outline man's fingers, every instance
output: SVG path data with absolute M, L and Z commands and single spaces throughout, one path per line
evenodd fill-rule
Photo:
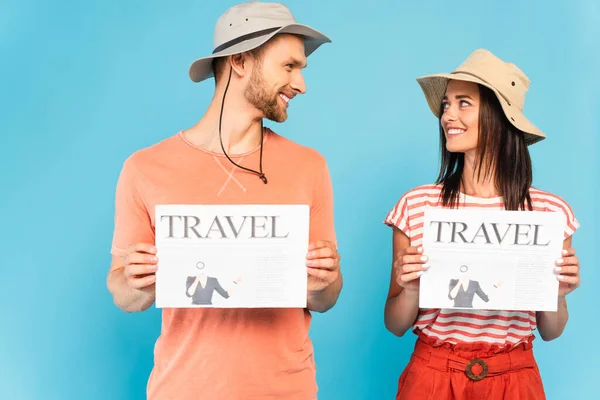
M 141 277 L 137 277 L 133 276 L 128 278 L 128 283 L 131 288 L 138 289 L 142 289 L 147 287 L 155 283 L 156 279 L 156 274 L 151 274 L 153 275 L 148 275 Z
M 318 240 L 318 241 L 309 244 L 309 248 L 308 249 L 309 251 L 327 247 L 334 249 L 335 249 L 335 244 L 329 241 Z
M 127 255 L 124 260 L 125 265 L 138 264 L 156 264 L 158 261 L 158 257 L 154 255 L 137 252 L 135 252 Z
M 155 273 L 157 269 L 157 264 L 132 264 L 134 265 L 129 265 L 124 269 L 124 273 L 126 277 L 131 277 L 131 276 L 151 274 Z
M 312 250 L 310 250 L 307 254 L 307 259 L 312 259 L 329 258 L 333 258 L 336 256 L 336 252 L 333 248 L 329 247 L 322 247 Z
M 333 270 L 336 268 L 338 264 L 336 260 L 331 258 L 321 258 L 323 259 L 319 259 L 309 260 L 307 261 L 307 265 L 308 267 L 325 269 L 329 270 Z
M 337 273 L 331 271 L 326 269 L 310 268 L 308 268 L 307 271 L 309 275 L 313 276 L 329 283 L 334 282 L 337 276 Z
M 138 252 L 152 254 L 156 254 L 157 250 L 155 246 L 151 244 L 147 243 L 138 243 L 131 245 L 127 250 L 127 254 Z

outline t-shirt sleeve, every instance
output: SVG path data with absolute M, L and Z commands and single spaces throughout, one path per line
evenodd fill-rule
M 154 244 L 155 238 L 154 231 L 148 210 L 139 189 L 139 181 L 140 177 L 137 171 L 132 158 L 130 156 L 124 163 L 116 185 L 115 202 L 114 229 L 111 253 L 117 256 L 124 256 L 129 246 L 133 244 L 141 242 Z
M 565 215 L 566 221 L 564 235 L 566 239 L 574 234 L 580 226 L 580 224 L 575 215 L 571 207 L 564 201 L 565 207 L 562 209 Z
M 565 200 L 555 195 L 550 202 L 550 208 L 557 212 L 563 213 L 565 220 L 564 235 L 564 239 L 566 239 L 573 235 L 580 226 L 580 224 L 575 215 L 572 208 Z
M 310 209 L 309 242 L 312 243 L 320 240 L 329 241 L 335 243 L 337 248 L 337 240 L 334 221 L 334 204 L 332 183 L 329 169 L 325 160 L 321 157 L 321 166 L 317 170 L 317 174 L 314 180 L 313 197 Z
M 389 211 L 384 220 L 384 224 L 389 226 L 398 228 L 410 238 L 410 221 L 408 205 L 407 201 L 408 193 L 406 193 L 399 199 L 393 208 Z

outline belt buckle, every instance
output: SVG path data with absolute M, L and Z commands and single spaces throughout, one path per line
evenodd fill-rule
M 470 379 L 474 381 L 478 381 L 482 379 L 487 375 L 488 371 L 488 367 L 486 363 L 481 359 L 473 359 L 467 364 L 466 369 L 466 374 Z M 474 374 L 471 369 L 475 364 L 479 364 L 482 368 L 482 370 L 481 374 L 477 375 Z

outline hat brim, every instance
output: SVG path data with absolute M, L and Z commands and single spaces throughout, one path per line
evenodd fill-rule
M 305 48 L 305 54 L 307 57 L 323 44 L 331 42 L 330 38 L 318 31 L 308 26 L 300 24 L 291 24 L 280 28 L 268 34 L 241 42 L 221 51 L 196 60 L 191 65 L 189 71 L 190 79 L 194 82 L 200 82 L 213 76 L 212 63 L 215 58 L 227 56 L 252 50 L 262 45 L 278 34 L 287 33 L 304 36 Z
M 527 145 L 531 145 L 540 141 L 546 138 L 545 134 L 525 117 L 522 112 L 516 107 L 510 104 L 496 89 L 486 82 L 474 76 L 458 72 L 450 74 L 445 73 L 423 76 L 416 79 L 423 91 L 430 109 L 438 119 L 441 115 L 441 103 L 446 91 L 449 80 L 458 80 L 476 83 L 486 87 L 493 91 L 500 103 L 506 117 L 513 126 L 525 133 L 525 140 Z

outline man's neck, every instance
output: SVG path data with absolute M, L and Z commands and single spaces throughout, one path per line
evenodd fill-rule
M 259 147 L 261 143 L 261 116 L 257 110 L 246 102 L 242 95 L 233 96 L 230 91 L 226 97 L 221 120 L 221 136 L 223 146 L 228 155 L 242 154 L 247 153 Z M 207 110 L 201 120 L 190 128 L 184 131 L 184 136 L 193 144 L 211 152 L 223 153 L 219 133 L 219 120 L 221 116 L 221 108 L 223 96 L 222 91 L 217 90 Z

